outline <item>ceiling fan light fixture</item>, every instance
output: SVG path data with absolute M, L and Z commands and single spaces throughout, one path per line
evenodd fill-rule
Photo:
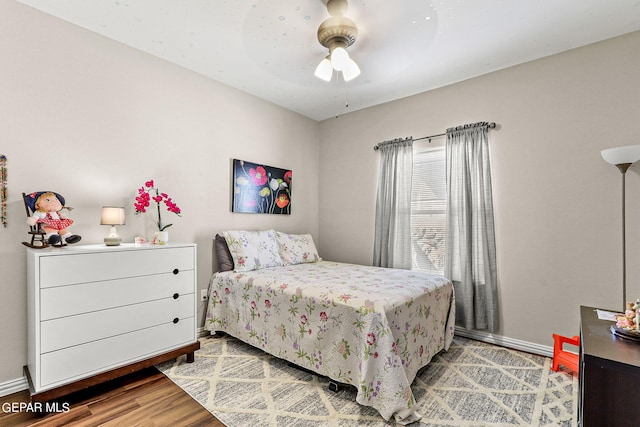
M 350 57 L 346 49 L 355 42 L 358 32 L 356 24 L 350 19 L 344 16 L 348 6 L 346 0 L 328 0 L 327 5 L 327 9 L 331 16 L 320 24 L 317 34 L 318 40 L 321 45 L 329 49 L 329 61 L 332 68 L 337 71 L 342 71 L 345 81 L 351 80 L 360 74 L 360 69 Z M 325 69 L 326 65 L 323 61 L 316 69 L 315 75 L 320 78 L 326 81 L 330 81 L 330 77 Z
M 361 70 L 357 64 L 353 59 L 349 59 L 349 63 L 347 67 L 342 71 L 343 73 L 344 80 L 347 82 L 357 77 L 361 74 Z
M 350 58 L 346 50 L 342 46 L 334 49 L 331 53 L 331 63 L 333 67 L 336 71 L 342 71 L 346 69 L 349 65 Z
M 331 80 L 333 72 L 333 67 L 330 60 L 326 56 L 316 68 L 314 75 L 319 78 L 323 80 L 328 82 Z

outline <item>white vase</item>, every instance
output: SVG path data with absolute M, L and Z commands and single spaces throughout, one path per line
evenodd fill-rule
M 153 242 L 154 244 L 163 245 L 168 243 L 169 241 L 169 235 L 168 231 L 158 231 L 154 232 L 154 237 Z

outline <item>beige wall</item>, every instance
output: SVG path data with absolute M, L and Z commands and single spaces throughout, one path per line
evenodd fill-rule
M 26 361 L 26 276 L 25 247 L 19 243 L 27 238 L 26 218 L 20 193 L 48 189 L 61 193 L 75 209 L 70 215 L 75 221 L 72 230 L 83 237 L 82 243 L 101 243 L 108 230 L 99 224 L 100 206 L 112 204 L 127 206 L 127 225 L 119 228 L 125 240 L 131 241 L 136 234 L 151 235 L 153 230 L 149 217 L 132 215 L 132 202 L 138 187 L 151 178 L 178 203 L 184 213 L 182 218 L 172 217 L 171 239 L 198 243 L 198 287 L 206 289 L 212 269 L 212 240 L 216 232 L 226 229 L 242 228 L 246 229 L 273 228 L 290 232 L 310 232 L 317 238 L 318 123 L 148 55 L 74 26 L 10 0 L 0 0 L 0 153 L 7 155 L 9 163 L 8 228 L 0 228 L 0 384 L 22 377 L 22 367 Z M 293 169 L 295 178 L 293 214 L 289 216 L 238 214 L 230 213 L 230 182 L 232 157 Z
M 372 259 L 375 201 L 378 155 L 371 147 L 380 141 L 412 135 L 416 138 L 443 132 L 447 127 L 479 121 L 495 121 L 500 127 L 491 132 L 491 154 L 498 257 L 498 276 L 502 326 L 498 334 L 509 338 L 550 346 L 552 332 L 572 335 L 579 332 L 579 304 L 618 309 L 622 306 L 621 283 L 621 177 L 617 169 L 602 160 L 600 151 L 605 148 L 640 143 L 640 33 L 635 33 L 483 76 L 321 123 L 320 202 L 320 245 L 324 258 L 370 264 Z M 640 297 L 640 165 L 634 165 L 627 174 L 628 297 Z

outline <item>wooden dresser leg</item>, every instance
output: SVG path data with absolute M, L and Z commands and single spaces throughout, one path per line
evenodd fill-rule
M 195 359 L 194 356 L 194 352 L 191 352 L 186 354 L 186 362 L 189 363 L 193 363 Z

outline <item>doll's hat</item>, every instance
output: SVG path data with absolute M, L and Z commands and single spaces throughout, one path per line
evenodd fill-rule
M 38 192 L 34 192 L 26 195 L 25 199 L 28 206 L 33 213 L 36 209 L 35 206 L 36 202 L 41 195 L 47 193 L 53 193 L 60 202 L 62 206 L 65 206 L 65 201 L 64 197 L 59 194 L 55 192 L 49 191 L 42 191 Z

